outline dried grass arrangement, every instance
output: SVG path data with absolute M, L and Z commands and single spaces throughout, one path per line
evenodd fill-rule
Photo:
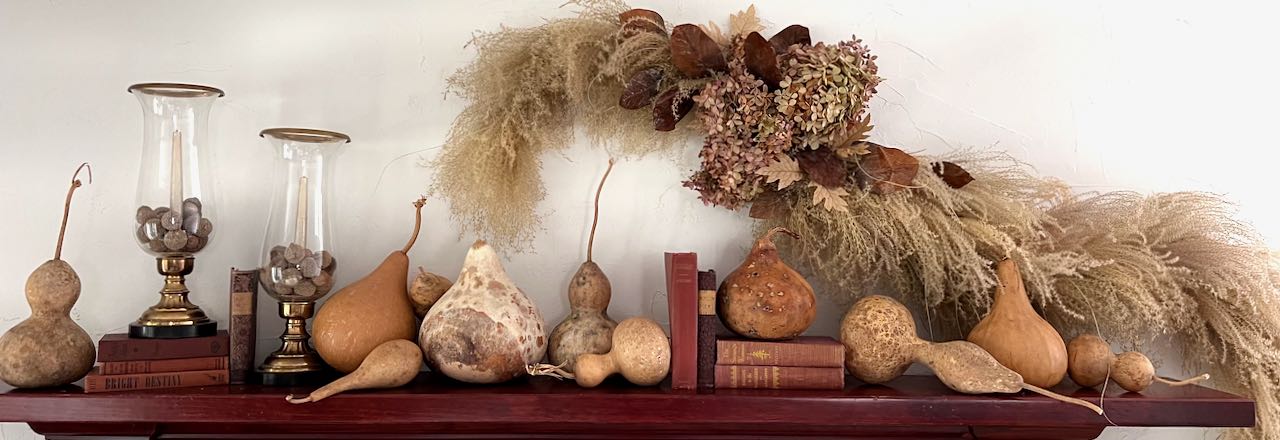
M 993 263 L 1007 257 L 1018 263 L 1031 301 L 1066 336 L 1098 330 L 1110 340 L 1138 346 L 1167 335 L 1180 338 L 1187 369 L 1210 369 L 1218 386 L 1258 399 L 1259 429 L 1231 431 L 1230 436 L 1280 440 L 1280 263 L 1250 227 L 1234 220 L 1232 207 L 1220 197 L 1199 193 L 1141 195 L 1132 193 L 1074 194 L 1063 182 L 1035 175 L 1023 164 L 999 153 L 963 152 L 944 158 L 921 157 L 866 141 L 873 126 L 864 106 L 879 82 L 873 54 L 857 39 L 831 44 L 810 42 L 808 29 L 794 24 L 768 37 L 753 8 L 731 15 L 728 26 L 684 24 L 670 28 L 658 13 L 607 0 L 581 0 L 579 15 L 530 28 L 506 29 L 475 38 L 478 57 L 449 81 L 454 92 L 471 102 L 455 122 L 443 154 L 437 159 L 434 192 L 450 200 L 454 216 L 467 228 L 510 250 L 523 250 L 538 229 L 536 205 L 545 196 L 539 173 L 539 155 L 568 145 L 576 122 L 594 142 L 618 145 L 613 154 L 636 155 L 671 149 L 695 131 L 703 137 L 702 164 L 684 183 L 709 204 L 735 209 L 747 206 L 763 231 L 780 225 L 805 237 L 779 246 L 800 271 L 813 278 L 818 291 L 850 304 L 872 286 L 888 286 L 921 309 L 943 335 L 962 336 L 988 311 L 995 282 Z

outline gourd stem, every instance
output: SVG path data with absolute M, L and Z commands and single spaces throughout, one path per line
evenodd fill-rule
M 66 228 L 68 221 L 70 205 L 74 191 L 81 186 L 81 182 L 77 178 L 82 169 L 88 169 L 88 182 L 92 184 L 92 170 L 90 165 L 86 162 L 81 164 L 76 170 L 73 176 L 64 204 L 64 209 L 58 238 L 55 251 L 54 260 L 60 260 L 61 253 L 65 236 Z
M 1210 375 L 1208 373 L 1182 380 L 1174 380 L 1158 376 L 1154 379 L 1169 386 L 1183 386 L 1197 383 L 1201 381 L 1210 379 Z
M 1082 406 L 1091 410 L 1100 415 L 1103 415 L 1103 410 L 1098 406 L 1084 400 L 1061 395 L 1045 389 L 1029 384 L 1024 383 L 1022 388 L 1034 392 L 1059 401 L 1076 405 Z
M 784 227 L 779 226 L 771 229 L 765 234 L 764 239 L 771 242 L 774 235 L 777 233 L 781 232 L 795 239 L 801 239 L 800 235 Z
M 610 158 L 605 172 L 600 182 L 596 192 L 595 197 L 593 216 L 593 220 L 590 232 L 587 253 L 587 261 L 592 263 L 594 237 L 597 228 L 599 213 L 599 203 L 601 194 L 604 184 L 608 177 L 615 162 L 614 158 Z
M 310 395 L 300 398 L 295 397 L 292 393 L 291 395 L 286 396 L 286 400 L 290 403 L 296 404 L 307 403 L 312 402 Z
M 403 253 L 407 253 L 414 245 L 419 234 L 422 218 L 421 210 L 425 203 L 425 197 L 421 197 L 417 200 L 413 204 L 416 209 L 415 216 L 415 224 L 413 233 L 408 242 L 402 250 Z
M 541 363 L 531 364 L 526 365 L 526 371 L 531 376 L 549 376 L 558 379 L 568 379 L 572 380 L 576 378 L 574 374 L 563 369 L 567 361 L 558 365 L 545 364 Z

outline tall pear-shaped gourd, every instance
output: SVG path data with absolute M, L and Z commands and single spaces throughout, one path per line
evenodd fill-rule
M 781 260 L 772 238 L 776 233 L 781 232 L 799 240 L 799 235 L 777 226 L 759 238 L 743 263 L 721 282 L 717 295 L 717 305 L 718 313 L 725 325 L 734 332 L 752 339 L 777 340 L 789 339 L 800 335 L 811 325 L 816 316 L 816 301 L 813 289 L 801 275 Z
M 457 380 L 473 383 L 500 383 L 526 374 L 526 367 L 541 360 L 546 351 L 547 343 L 542 316 L 523 291 L 516 287 L 503 268 L 496 251 L 481 239 L 471 246 L 456 282 L 429 310 L 422 323 L 419 341 L 429 368 Z
M 407 280 L 409 264 L 407 253 L 415 243 L 421 226 L 421 210 L 426 200 L 421 198 L 414 203 L 416 210 L 414 232 L 404 248 L 393 252 L 373 271 L 365 277 L 345 287 L 329 298 L 318 311 L 313 326 L 313 340 L 316 350 L 326 362 L 336 370 L 346 373 L 354 371 L 374 348 L 388 341 L 399 339 L 413 340 L 416 324 L 416 317 L 407 292 Z
M 1068 358 L 1065 342 L 1059 333 L 1033 309 L 1025 290 L 1017 264 L 1005 258 L 996 265 L 997 285 L 991 310 L 972 330 L 967 339 L 983 348 L 1004 366 L 1020 374 L 1026 383 L 1044 388 L 1049 388 L 1059 383 L 1067 372 Z
M 612 345 L 612 335 L 617 323 L 608 316 L 607 309 L 611 296 L 611 286 L 607 277 L 599 266 L 593 261 L 592 252 L 594 237 L 599 216 L 599 204 L 600 194 L 614 164 L 611 159 L 596 192 L 594 214 L 587 251 L 587 259 L 580 266 L 569 285 L 568 294 L 571 309 L 569 316 L 554 328 L 550 336 L 549 345 L 549 356 L 551 364 L 562 365 L 565 370 L 573 373 L 578 356 L 584 354 L 603 354 L 609 352 Z
M 60 258 L 72 196 L 81 183 L 76 177 L 81 169 L 89 167 L 83 163 L 73 176 L 64 205 L 63 217 L 54 258 L 40 265 L 27 279 L 25 293 L 32 313 L 30 317 L 10 329 L 0 337 L 0 380 L 17 388 L 34 388 L 64 385 L 84 377 L 92 368 L 96 355 L 94 344 L 88 333 L 72 320 L 69 314 L 81 292 L 81 281 L 72 267 Z M 92 172 L 90 168 L 89 178 L 92 182 Z

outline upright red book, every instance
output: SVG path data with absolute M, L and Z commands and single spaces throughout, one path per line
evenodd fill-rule
M 696 389 L 698 376 L 698 280 L 697 259 L 695 253 L 665 253 L 666 278 L 671 332 L 672 364 L 671 369 L 671 385 L 673 389 Z

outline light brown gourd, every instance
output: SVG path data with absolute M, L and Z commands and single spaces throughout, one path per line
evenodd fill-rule
M 781 260 L 772 237 L 780 232 L 799 240 L 800 236 L 784 228 L 778 227 L 772 229 L 759 238 L 743 263 L 724 279 L 717 292 L 717 312 L 727 328 L 742 336 L 755 339 L 772 340 L 785 340 L 801 335 L 813 322 L 816 316 L 816 300 L 813 289 L 801 275 Z
M 399 339 L 413 340 L 417 323 L 407 292 L 407 280 L 409 261 L 407 254 L 416 241 L 421 227 L 421 211 L 426 199 L 421 197 L 415 203 L 415 222 L 413 234 L 403 249 L 394 251 L 367 276 L 343 288 L 329 298 L 320 308 L 313 322 L 313 340 L 316 350 L 329 365 L 340 372 L 349 373 L 355 370 L 374 348 L 388 341 Z
M 422 354 L 417 345 L 408 340 L 397 339 L 385 342 L 374 348 L 354 371 L 314 391 L 307 396 L 299 397 L 290 394 L 285 398 L 289 403 L 299 404 L 319 401 L 336 394 L 351 390 L 392 388 L 402 386 L 413 380 L 421 370 Z
M 409 295 L 414 308 L 414 314 L 419 318 L 423 318 L 429 310 L 453 284 L 448 278 L 428 271 L 419 266 L 419 273 L 410 284 Z
M 506 273 L 496 252 L 481 239 L 471 246 L 456 282 L 427 313 L 421 327 L 419 342 L 430 368 L 456 380 L 473 383 L 495 383 L 507 381 L 526 374 L 528 366 L 541 360 L 546 352 L 546 336 L 541 315 L 531 300 L 514 283 Z
M 913 318 L 904 305 L 886 296 L 872 295 L 859 300 L 844 317 L 841 326 L 841 340 L 846 349 L 846 367 L 853 376 L 867 383 L 883 383 L 898 377 L 913 363 L 918 362 L 930 368 L 945 385 L 956 391 L 969 394 L 1012 393 L 1027 390 L 1061 401 L 1085 407 L 1101 415 L 1102 409 L 1089 402 L 1060 395 L 1025 382 L 1022 376 L 1001 364 L 981 347 L 966 341 L 931 343 L 918 338 Z
M 1062 336 L 1033 309 L 1025 290 L 1017 264 L 1007 258 L 996 265 L 997 285 L 991 310 L 969 333 L 967 340 L 980 346 L 1003 365 L 1020 374 L 1025 382 L 1045 389 L 1061 382 L 1067 371 L 1067 351 Z
M 66 196 L 63 215 L 54 257 L 40 265 L 27 279 L 25 293 L 32 315 L 0 336 L 0 380 L 18 388 L 35 388 L 65 385 L 84 377 L 92 368 L 96 355 L 94 344 L 87 332 L 70 318 L 70 313 L 81 292 L 81 281 L 75 271 L 61 256 L 72 195 L 82 182 L 77 178 L 81 170 L 88 170 L 90 184 L 92 180 L 92 168 L 86 163 L 77 168 Z
M 601 192 L 615 162 L 611 159 L 596 190 L 593 217 L 587 249 L 587 257 L 573 277 L 568 288 L 570 314 L 552 330 L 549 341 L 548 352 L 551 364 L 561 366 L 565 371 L 574 372 L 578 356 L 585 353 L 600 354 L 608 352 L 611 346 L 612 335 L 617 323 L 608 316 L 607 310 L 611 297 L 611 284 L 604 272 L 593 260 L 594 237 L 599 218 L 599 203 Z
M 589 388 L 597 386 L 612 374 L 619 373 L 628 381 L 636 385 L 645 386 L 657 385 L 666 377 L 670 370 L 671 351 L 669 341 L 665 332 L 659 324 L 648 318 L 633 317 L 622 321 L 614 330 L 611 349 L 605 354 L 581 354 L 576 361 L 577 369 L 574 379 L 580 386 Z
M 1205 374 L 1182 380 L 1176 380 L 1157 376 L 1153 365 L 1148 357 L 1140 352 L 1130 351 L 1117 355 L 1112 352 L 1109 344 L 1098 335 L 1084 334 L 1073 339 L 1068 345 L 1070 372 L 1073 381 L 1084 387 L 1096 387 L 1103 384 L 1109 378 L 1124 389 L 1131 392 L 1142 392 L 1155 380 L 1170 386 L 1180 386 L 1192 384 L 1209 379 L 1209 375 Z

